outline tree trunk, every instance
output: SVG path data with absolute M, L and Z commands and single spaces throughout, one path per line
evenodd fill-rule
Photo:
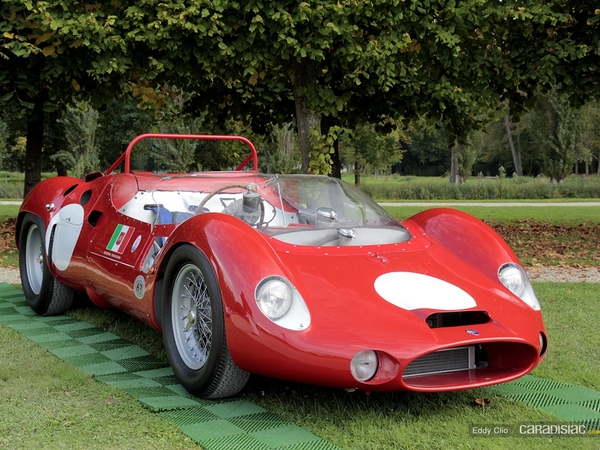
M 517 158 L 519 162 L 521 173 L 524 174 L 522 159 L 521 140 L 521 134 L 519 131 L 519 123 L 516 124 L 517 136 L 517 143 L 516 148 Z
M 515 170 L 518 176 L 523 176 L 522 166 L 520 158 L 520 155 L 518 155 L 513 142 L 512 135 L 510 128 L 510 124 L 509 120 L 508 115 L 504 115 L 504 124 L 508 138 L 509 143 L 512 153 Z
M 457 156 L 458 145 L 456 141 L 451 148 L 451 164 L 450 177 L 449 182 L 452 184 L 459 184 L 458 165 L 458 154 Z
M 360 163 L 357 159 L 355 162 L 354 175 L 354 182 L 355 186 L 359 186 L 360 184 L 360 178 L 361 172 L 360 174 L 361 168 Z
M 44 128 L 44 94 L 40 93 L 34 100 L 34 108 L 28 116 L 26 135 L 25 170 L 24 195 L 25 197 L 35 185 L 41 181 L 42 157 L 43 138 Z
M 58 176 L 68 176 L 68 171 L 66 167 L 62 162 L 58 161 L 56 161 L 55 164 Z
M 314 83 L 315 77 L 313 61 L 305 60 L 299 61 L 294 61 L 294 74 L 293 87 L 296 110 L 296 120 L 302 160 L 302 172 L 307 174 L 310 160 L 310 145 L 309 136 L 312 129 L 316 129 L 320 135 L 321 127 L 321 117 L 313 111 L 311 111 L 307 101 L 306 90 L 307 86 Z

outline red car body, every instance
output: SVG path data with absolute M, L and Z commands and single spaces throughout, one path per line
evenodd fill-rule
M 249 373 L 325 386 L 372 391 L 443 391 L 472 388 L 510 381 L 531 371 L 542 360 L 548 344 L 541 312 L 521 263 L 505 242 L 483 222 L 453 209 L 431 209 L 398 223 L 342 182 L 318 176 L 277 177 L 257 173 L 257 154 L 251 143 L 240 137 L 183 135 L 142 135 L 132 142 L 125 153 L 105 172 L 87 175 L 83 180 L 61 176 L 41 182 L 25 199 L 19 213 L 16 232 L 24 291 L 32 308 L 41 314 L 58 314 L 69 308 L 72 291 L 85 292 L 97 307 L 121 309 L 164 333 L 169 361 L 180 381 L 191 393 L 211 398 L 233 395 L 244 386 Z M 138 141 L 149 138 L 238 140 L 248 145 L 251 154 L 237 170 L 184 175 L 132 172 L 131 151 Z M 334 191 L 326 207 L 311 208 L 300 199 L 320 189 Z M 241 171 L 251 160 L 254 168 Z M 185 348 L 189 339 L 196 348 Z M 332 204 L 341 198 L 337 211 Z

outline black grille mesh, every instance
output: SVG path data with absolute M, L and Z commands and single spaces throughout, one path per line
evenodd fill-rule
M 425 355 L 419 358 L 408 365 L 404 372 L 403 377 L 407 377 L 430 374 L 466 370 L 470 369 L 470 359 L 469 355 L 472 347 L 461 347 L 459 348 L 449 349 L 436 352 Z

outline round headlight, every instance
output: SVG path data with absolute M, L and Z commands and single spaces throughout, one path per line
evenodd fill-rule
M 499 278 L 506 288 L 508 289 L 518 297 L 522 297 L 526 287 L 527 283 L 526 275 L 521 268 L 514 264 L 506 264 L 500 268 L 499 273 Z
M 378 358 L 376 352 L 372 350 L 365 350 L 359 352 L 352 358 L 350 366 L 351 366 L 351 372 L 355 379 L 361 382 L 366 382 L 374 377 L 378 368 Z
M 262 281 L 257 288 L 256 299 L 258 306 L 265 315 L 272 320 L 280 318 L 288 312 L 292 302 L 292 288 L 284 279 L 277 277 L 271 277 Z

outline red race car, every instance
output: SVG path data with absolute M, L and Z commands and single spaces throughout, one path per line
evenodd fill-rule
M 538 300 L 516 255 L 490 227 L 465 213 L 449 209 L 431 209 L 400 222 L 357 189 L 337 179 L 310 175 L 268 175 L 257 172 L 257 151 L 247 139 L 235 136 L 173 135 L 139 135 L 107 171 L 90 174 L 83 178 L 55 177 L 39 183 L 25 199 L 19 213 L 16 228 L 23 290 L 30 306 L 40 315 L 62 314 L 70 307 L 75 291 L 83 292 L 100 308 L 119 308 L 162 332 L 169 362 L 180 383 L 191 393 L 210 399 L 238 394 L 251 373 L 305 383 L 369 391 L 444 391 L 472 388 L 506 382 L 527 374 L 542 361 L 547 348 L 547 337 Z M 132 171 L 132 148 L 142 139 L 226 140 L 246 143 L 250 154 L 235 171 L 179 174 Z

